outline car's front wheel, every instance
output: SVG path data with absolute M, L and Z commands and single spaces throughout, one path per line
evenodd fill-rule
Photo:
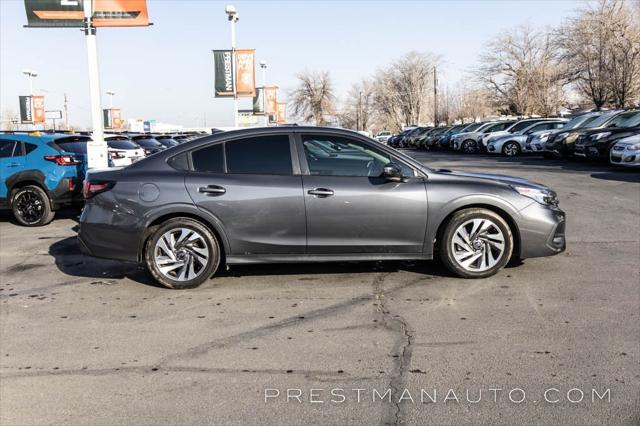
M 41 188 L 35 185 L 28 185 L 13 191 L 11 198 L 11 206 L 14 216 L 18 223 L 24 226 L 42 226 L 52 222 L 55 213 L 52 210 L 50 201 L 46 192 Z
M 475 141 L 471 140 L 468 140 L 464 141 L 461 147 L 462 151 L 466 154 L 472 154 L 476 152 L 476 145 Z
M 183 289 L 197 287 L 214 274 L 218 268 L 220 261 L 220 247 L 216 238 L 208 228 L 198 221 L 188 218 L 174 218 L 163 223 L 154 230 L 147 242 L 144 253 L 146 266 L 155 279 L 163 286 L 174 289 Z
M 513 237 L 510 227 L 501 216 L 490 210 L 478 208 L 472 208 L 459 211 L 454 214 L 445 227 L 440 245 L 440 257 L 445 266 L 456 275 L 465 278 L 484 278 L 493 275 L 507 264 L 512 255 L 513 247 Z
M 521 151 L 520 146 L 518 143 L 514 142 L 507 142 L 503 147 L 503 151 L 502 149 L 503 154 L 510 157 L 519 155 L 520 151 Z

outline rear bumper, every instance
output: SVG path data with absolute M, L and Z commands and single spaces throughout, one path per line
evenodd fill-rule
M 77 177 L 62 178 L 55 189 L 49 191 L 49 195 L 54 209 L 64 205 L 75 204 L 80 204 L 83 202 L 82 187 L 82 180 Z
M 521 258 L 527 258 L 549 256 L 556 255 L 566 250 L 566 239 L 565 235 L 566 223 L 566 215 L 561 209 L 553 209 L 543 206 L 536 202 L 530 205 L 521 211 L 521 220 L 519 224 L 520 240 L 521 244 L 520 251 Z

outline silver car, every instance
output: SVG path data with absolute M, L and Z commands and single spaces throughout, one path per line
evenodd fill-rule
M 480 150 L 480 142 L 483 137 L 490 134 L 504 130 L 513 124 L 515 121 L 512 120 L 508 121 L 493 121 L 487 122 L 473 131 L 468 131 L 455 135 L 453 139 L 453 144 L 452 146 L 454 150 L 460 150 L 465 153 L 474 153 Z
M 640 167 L 640 134 L 620 139 L 612 148 L 610 152 L 610 163 L 620 166 L 633 167 Z
M 559 208 L 557 195 L 549 188 L 522 178 L 431 169 L 411 157 L 352 131 L 312 127 L 272 127 L 230 131 L 172 147 L 119 170 L 89 171 L 84 186 L 86 202 L 79 223 L 78 241 L 82 252 L 90 255 L 144 264 L 156 281 L 172 289 L 198 286 L 216 273 L 220 266 L 265 263 L 402 260 L 411 259 L 422 261 L 438 257 L 453 274 L 466 278 L 484 278 L 497 273 L 510 259 L 555 255 L 565 250 L 565 214 Z
M 541 132 L 562 128 L 568 121 L 567 119 L 549 119 L 532 123 L 518 131 L 497 137 L 490 140 L 487 145 L 487 152 L 491 154 L 501 154 L 507 156 L 516 156 L 526 149 L 525 146 L 528 136 Z

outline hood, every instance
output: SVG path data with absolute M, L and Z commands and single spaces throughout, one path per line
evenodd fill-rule
M 524 186 L 539 189 L 544 189 L 549 190 L 549 188 L 541 184 L 533 182 L 523 178 L 519 177 L 503 175 L 480 173 L 463 172 L 444 169 L 440 169 L 436 172 L 446 175 L 453 176 L 475 180 L 479 179 L 489 181 L 510 185 Z

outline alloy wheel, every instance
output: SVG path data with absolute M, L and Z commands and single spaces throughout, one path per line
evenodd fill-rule
M 501 260 L 504 255 L 505 249 L 505 238 L 501 230 L 496 223 L 489 219 L 483 218 L 478 218 L 469 220 L 460 225 L 453 234 L 451 246 L 453 250 L 453 256 L 458 265 L 468 271 L 475 272 L 483 272 L 492 268 Z
M 38 222 L 43 216 L 45 210 L 44 206 L 45 200 L 43 200 L 39 194 L 34 191 L 28 190 L 19 194 L 17 198 L 14 202 L 16 211 L 25 222 L 30 224 Z
M 475 148 L 473 142 L 469 141 L 465 141 L 462 146 L 462 149 L 464 153 L 470 154 L 475 152 Z
M 519 150 L 518 146 L 515 143 L 512 142 L 508 143 L 504 146 L 503 153 L 508 156 L 514 156 L 518 154 Z
M 174 228 L 164 233 L 158 240 L 154 248 L 154 261 L 160 273 L 171 280 L 178 281 L 189 281 L 199 276 L 206 268 L 209 262 L 209 248 L 204 237 L 194 230 L 186 228 Z

